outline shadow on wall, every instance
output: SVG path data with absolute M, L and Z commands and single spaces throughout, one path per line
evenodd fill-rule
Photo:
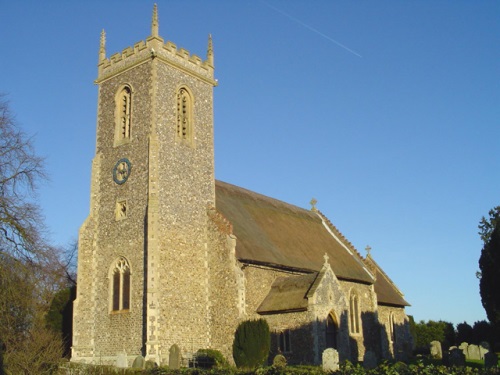
M 323 351 L 327 348 L 332 347 L 338 351 L 340 361 L 348 360 L 354 362 L 360 361 L 368 350 L 374 353 L 377 359 L 384 359 L 405 361 L 409 359 L 411 352 L 411 339 L 409 335 L 409 324 L 397 324 L 392 327 L 392 331 L 388 332 L 386 326 L 378 322 L 377 315 L 371 312 L 363 312 L 361 316 L 361 323 L 362 335 L 350 334 L 349 329 L 347 313 L 343 313 L 337 320 L 331 314 L 324 320 L 319 320 L 290 329 L 276 330 L 271 329 L 271 345 L 268 363 L 272 363 L 273 358 L 278 354 L 284 355 L 288 363 L 293 365 L 308 364 L 320 364 Z M 279 320 L 284 322 L 287 318 L 287 314 L 282 314 Z

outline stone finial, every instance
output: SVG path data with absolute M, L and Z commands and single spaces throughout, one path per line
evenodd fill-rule
M 106 36 L 104 28 L 101 33 L 100 40 L 99 58 L 99 62 L 100 62 L 106 59 L 106 48 L 105 50 Z
M 151 28 L 151 36 L 154 37 L 158 37 L 159 35 L 159 28 L 158 17 L 157 4 L 155 3 L 153 8 L 153 12 Z
M 324 263 L 326 266 L 329 262 L 329 257 L 327 253 L 325 251 L 324 258 Z
M 367 253 L 367 256 L 370 256 L 370 252 L 372 248 L 368 245 L 367 245 L 365 249 Z
M 317 211 L 316 204 L 317 204 L 317 200 L 314 198 L 312 198 L 310 202 L 311 206 L 311 211 Z
M 212 38 L 211 34 L 209 34 L 208 39 L 207 58 L 207 60 L 210 66 L 213 67 L 214 65 L 213 47 Z

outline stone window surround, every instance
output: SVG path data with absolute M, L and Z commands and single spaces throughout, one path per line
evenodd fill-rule
M 355 291 L 351 291 L 349 299 L 349 330 L 352 335 L 361 335 L 360 322 L 359 299 L 359 298 Z
M 194 97 L 191 90 L 184 84 L 177 88 L 176 93 L 176 104 L 177 108 L 176 127 L 176 135 L 177 139 L 193 148 L 194 144 Z
M 114 119 L 115 117 L 114 146 L 116 147 L 130 142 L 132 130 L 133 94 L 134 91 L 132 87 L 129 83 L 125 83 L 120 85 L 116 93 L 115 98 L 115 106 Z M 127 100 L 127 103 L 125 113 L 123 113 L 122 102 L 125 96 Z M 125 125 L 126 129 L 122 129 L 124 116 L 126 121 Z M 125 134 L 122 132 L 125 131 Z
M 132 284 L 132 273 L 130 264 L 124 256 L 119 256 L 112 264 L 109 270 L 108 276 L 109 282 L 109 314 L 125 313 L 130 311 L 131 306 Z M 119 286 L 115 288 L 115 276 L 118 271 L 119 275 Z M 126 274 L 128 274 L 128 287 L 124 283 Z M 127 287 L 127 297 L 124 301 L 124 288 Z M 118 308 L 115 308 L 115 303 L 118 296 Z M 128 301 L 128 306 L 123 306 L 125 301 L 126 305 Z M 114 291 L 119 291 L 117 296 Z

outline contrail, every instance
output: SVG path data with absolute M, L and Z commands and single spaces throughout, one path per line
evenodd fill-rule
M 362 56 L 353 50 L 344 45 L 318 30 L 308 25 L 296 18 L 269 4 L 264 1 L 261 0 L 262 3 L 268 7 L 281 14 L 304 27 L 317 34 L 334 43 L 344 49 L 361 58 L 362 58 Z

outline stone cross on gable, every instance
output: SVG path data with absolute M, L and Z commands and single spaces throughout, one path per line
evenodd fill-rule
M 368 245 L 367 245 L 365 249 L 367 253 L 367 256 L 370 256 L 370 252 L 372 248 Z
M 310 202 L 311 206 L 311 210 L 313 211 L 317 211 L 316 204 L 317 204 L 317 200 L 314 198 L 312 198 Z
M 329 260 L 329 257 L 325 251 L 324 258 L 325 264 L 328 264 Z

